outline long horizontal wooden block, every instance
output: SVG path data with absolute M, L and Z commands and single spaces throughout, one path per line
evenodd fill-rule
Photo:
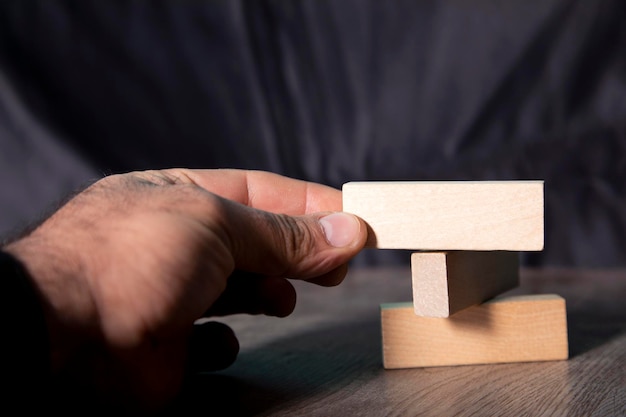
M 354 214 L 365 220 L 370 227 L 367 246 L 382 249 L 436 250 L 482 250 L 537 251 L 544 250 L 544 181 L 412 181 L 390 182 L 373 181 L 369 182 L 349 182 L 343 185 L 343 210 Z
M 412 284 L 414 310 L 417 315 L 429 317 L 447 317 L 470 306 L 479 304 L 519 285 L 519 253 L 506 251 L 450 251 L 448 252 L 416 252 L 411 254 Z
M 381 309 L 383 364 L 386 369 L 499 363 L 563 360 L 568 358 L 568 338 L 565 300 L 557 295 L 530 295 L 495 299 L 486 303 L 466 309 L 448 318 L 431 318 L 416 316 L 411 303 L 382 304 Z

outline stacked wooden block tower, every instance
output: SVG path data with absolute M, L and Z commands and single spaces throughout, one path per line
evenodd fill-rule
M 543 251 L 544 239 L 544 181 L 409 181 L 405 182 L 350 182 L 343 185 L 343 210 L 358 215 L 370 226 L 368 247 L 384 249 L 407 249 L 413 251 L 411 258 L 413 302 L 381 304 L 383 363 L 386 369 L 475 364 L 561 360 L 568 358 L 568 343 L 565 299 L 553 294 L 506 296 L 500 294 L 519 286 L 519 251 Z

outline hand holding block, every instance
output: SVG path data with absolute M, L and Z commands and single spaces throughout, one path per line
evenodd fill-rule
M 368 246 L 383 249 L 446 250 L 480 250 L 541 251 L 544 244 L 544 208 L 543 181 L 410 181 L 406 182 L 350 182 L 343 185 L 343 210 L 361 217 L 370 226 Z
M 519 285 L 519 253 L 504 251 L 452 251 L 450 252 L 416 252 L 411 255 L 412 283 L 414 311 L 416 315 L 428 317 L 447 317 L 470 306 L 481 303 Z
M 383 361 L 385 369 L 460 365 L 559 360 L 568 359 L 568 343 L 565 300 L 557 295 L 530 295 L 495 299 L 486 303 L 468 308 L 448 318 L 430 318 L 415 316 L 411 303 L 381 304 L 381 315 L 383 350 Z

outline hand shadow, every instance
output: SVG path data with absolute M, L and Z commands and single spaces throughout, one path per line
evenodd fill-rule
M 244 416 L 261 415 L 284 404 L 306 397 L 311 398 L 319 395 L 321 399 L 330 393 L 336 393 L 358 380 L 363 380 L 367 375 L 383 372 L 380 350 L 380 323 L 373 319 L 347 323 L 295 334 L 286 338 L 280 338 L 257 348 L 241 352 L 236 362 L 225 371 L 195 375 L 179 398 L 164 415 L 179 415 L 188 411 L 197 414 L 205 411 L 212 416 Z

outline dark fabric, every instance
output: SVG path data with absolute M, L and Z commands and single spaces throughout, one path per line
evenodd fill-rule
M 33 408 L 36 404 L 29 405 L 27 401 L 23 403 L 26 393 L 30 394 L 35 398 L 41 398 L 42 390 L 50 374 L 49 349 L 47 329 L 39 296 L 22 265 L 12 256 L 4 252 L 0 252 L 0 279 L 2 291 L 2 303 L 0 303 L 0 313 L 3 318 L 2 335 L 0 346 L 1 367 L 4 384 L 0 392 L 0 400 L 3 406 L 20 404 L 20 411 Z
M 312 1 L 56 1 L 15 0 L 0 2 L 0 67 L 19 102 L 63 156 L 68 154 L 76 177 L 47 175 L 46 182 L 73 186 L 94 175 L 160 167 L 232 167 L 262 169 L 337 186 L 350 180 L 491 179 L 544 179 L 546 183 L 546 249 L 539 253 L 524 253 L 523 262 L 532 265 L 626 266 L 626 3 L 621 0 L 470 1 L 450 0 L 381 2 L 376 0 Z M 367 251 L 362 262 L 408 262 L 406 254 L 393 251 Z M 11 195 L 21 182 L 42 183 L 26 171 L 24 178 L 4 179 L 0 194 Z M 11 159 L 5 172 L 17 172 L 24 161 Z M 21 141 L 25 130 L 12 129 L 11 141 Z M 38 207 L 45 200 L 36 192 L 32 197 Z

